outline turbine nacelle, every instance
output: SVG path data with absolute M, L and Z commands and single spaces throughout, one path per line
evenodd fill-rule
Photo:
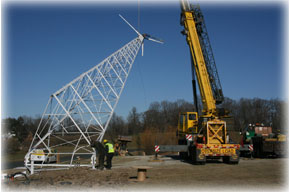
M 141 46 L 142 51 L 142 55 L 143 57 L 144 49 L 144 39 L 158 43 L 159 43 L 163 44 L 164 42 L 163 40 L 156 38 L 150 35 L 145 33 L 143 34 L 139 33 L 124 17 L 119 14 L 120 17 L 135 31 L 138 35 L 142 42 L 142 48 Z

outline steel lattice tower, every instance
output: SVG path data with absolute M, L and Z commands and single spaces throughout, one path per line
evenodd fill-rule
M 69 159 L 67 164 L 59 164 L 59 166 L 73 166 L 73 161 L 77 155 L 92 155 L 92 159 L 91 163 L 94 167 L 94 159 L 95 154 L 94 149 L 90 147 L 91 141 L 96 140 L 101 141 L 104 135 L 124 87 L 134 61 L 143 42 L 144 36 L 140 35 L 128 43 L 88 71 L 84 73 L 51 95 L 36 132 L 28 152 L 25 158 L 25 164 L 28 169 L 31 168 L 30 154 L 37 149 L 45 150 L 49 154 L 56 154 L 65 156 Z M 68 152 L 66 149 L 74 150 Z M 43 164 L 40 166 L 49 166 Z M 57 164 L 53 164 L 55 167 Z

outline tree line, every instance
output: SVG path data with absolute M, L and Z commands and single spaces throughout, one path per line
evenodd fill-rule
M 183 100 L 178 100 L 174 102 L 164 101 L 151 103 L 148 109 L 144 112 L 138 113 L 136 107 L 133 107 L 129 113 L 127 119 L 125 120 L 120 116 L 114 115 L 111 120 L 108 130 L 108 133 L 114 135 L 118 134 L 131 135 L 137 135 L 147 130 L 164 133 L 168 131 L 172 126 L 176 130 L 178 123 L 178 115 L 180 112 L 195 111 L 193 104 Z M 242 98 L 238 100 L 234 100 L 229 98 L 225 98 L 224 102 L 218 107 L 226 109 L 230 112 L 229 115 L 233 120 L 233 130 L 238 132 L 244 129 L 249 124 L 258 123 L 262 123 L 267 126 L 271 126 L 274 132 L 280 131 L 284 133 L 288 131 L 288 110 L 288 103 L 278 99 L 272 99 L 268 100 L 257 98 L 250 99 Z M 201 105 L 199 102 L 199 109 L 201 109 Z
M 180 112 L 193 111 L 195 110 L 193 104 L 184 100 L 178 100 L 173 102 L 167 101 L 155 102 L 151 103 L 148 109 L 143 112 L 138 112 L 137 108 L 133 107 L 129 112 L 127 118 L 114 114 L 112 117 L 106 133 L 105 137 L 113 141 L 120 135 L 134 136 L 139 149 L 140 148 L 148 146 L 152 147 L 156 141 L 163 143 L 174 144 L 176 131 L 178 122 L 178 116 Z M 288 103 L 278 99 L 272 99 L 268 100 L 257 98 L 250 99 L 242 98 L 238 100 L 234 100 L 226 97 L 225 100 L 219 107 L 224 108 L 230 111 L 229 115 L 233 117 L 233 131 L 239 132 L 241 130 L 251 123 L 262 123 L 268 126 L 272 126 L 274 132 L 280 131 L 283 133 L 288 133 Z M 9 133 L 14 133 L 15 135 L 13 143 L 15 149 L 15 142 L 20 146 L 28 148 L 35 132 L 40 122 L 40 118 L 34 118 L 25 116 L 21 116 L 17 118 L 7 118 L 2 120 L 2 134 Z

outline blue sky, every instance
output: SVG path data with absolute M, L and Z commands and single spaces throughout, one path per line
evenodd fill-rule
M 155 101 L 184 99 L 192 102 L 191 72 L 189 51 L 184 37 L 180 33 L 183 27 L 179 25 L 180 13 L 179 3 L 154 5 L 140 4 L 140 26 L 138 26 L 138 2 L 127 5 L 98 4 L 86 5 L 78 5 L 68 4 L 62 5 L 10 4 L 6 3 L 3 10 L 4 14 L 2 55 L 3 59 L 2 66 L 2 117 L 17 117 L 21 115 L 34 116 L 41 115 L 50 95 L 61 87 L 100 62 L 112 53 L 137 36 L 117 15 L 122 14 L 131 24 L 140 29 L 142 33 L 147 33 L 160 38 L 166 42 L 162 45 L 151 42 L 145 42 L 144 56 L 138 55 L 118 105 L 116 109 L 117 114 L 126 117 L 131 108 L 136 105 L 138 112 L 146 110 L 151 102 Z M 288 81 L 282 80 L 288 65 L 288 59 L 285 64 L 285 48 L 288 41 L 288 33 L 285 19 L 285 4 L 271 4 L 265 5 L 256 3 L 251 5 L 239 4 L 221 4 L 217 5 L 207 4 L 201 6 L 204 15 L 221 82 L 225 96 L 234 99 L 259 97 L 264 99 L 279 98 L 285 100 L 289 98 L 285 94 L 285 87 L 288 87 Z

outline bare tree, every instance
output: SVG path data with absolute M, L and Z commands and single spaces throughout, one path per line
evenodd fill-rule
M 128 130 L 128 134 L 131 135 L 135 135 L 141 132 L 142 130 L 142 128 L 140 120 L 140 115 L 137 111 L 136 107 L 133 107 L 129 113 L 129 114 L 127 118 Z

